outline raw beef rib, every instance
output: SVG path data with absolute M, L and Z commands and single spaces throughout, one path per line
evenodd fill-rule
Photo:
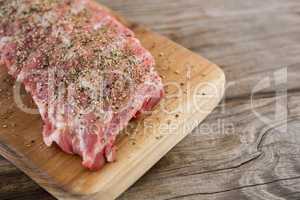
M 43 130 L 44 143 L 49 146 L 54 142 L 64 151 L 71 154 L 77 154 L 82 157 L 84 166 L 92 170 L 100 169 L 107 162 L 115 161 L 115 149 L 114 144 L 118 133 L 127 126 L 128 122 L 134 117 L 152 109 L 160 100 L 163 95 L 163 86 L 160 78 L 154 68 L 155 62 L 150 53 L 142 47 L 133 32 L 120 23 L 105 9 L 91 0 L 0 0 L 0 64 L 8 69 L 8 73 L 24 84 L 26 91 L 30 93 L 39 110 L 44 123 Z

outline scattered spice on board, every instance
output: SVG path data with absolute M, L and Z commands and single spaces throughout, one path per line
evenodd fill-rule
M 136 136 L 131 136 L 129 137 L 129 141 L 130 141 L 132 145 L 136 145 L 136 139 L 134 137 Z
M 179 114 L 176 114 L 175 117 L 178 118 L 179 116 Z
M 155 139 L 159 140 L 163 138 L 163 137 L 164 136 L 160 135 L 155 137 L 157 138 Z
M 175 74 L 179 74 L 181 73 L 177 70 L 176 69 Z
M 4 128 L 5 128 L 9 127 L 6 125 L 1 126 Z
M 31 145 L 32 144 L 28 143 L 24 145 L 27 147 L 31 147 Z
M 162 52 L 158 54 L 160 55 L 158 56 L 163 57 L 164 55 L 164 53 Z

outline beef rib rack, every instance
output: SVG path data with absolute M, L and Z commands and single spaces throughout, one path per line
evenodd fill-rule
M 43 123 L 43 137 L 45 144 L 49 146 L 55 143 L 64 151 L 70 154 L 79 154 L 82 158 L 84 167 L 93 170 L 98 170 L 107 162 L 114 162 L 116 151 L 114 144 L 118 133 L 126 127 L 131 119 L 143 113 L 151 110 L 160 101 L 164 94 L 163 85 L 161 79 L 155 70 L 155 62 L 152 56 L 140 43 L 132 31 L 119 22 L 104 8 L 92 0 L 0 0 L 0 64 L 6 67 L 9 74 L 24 85 L 26 90 L 32 97 L 39 110 Z

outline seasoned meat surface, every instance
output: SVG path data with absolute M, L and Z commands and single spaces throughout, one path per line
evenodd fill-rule
M 26 91 L 31 95 L 39 110 L 44 123 L 43 136 L 45 144 L 49 146 L 55 143 L 64 151 L 71 154 L 79 154 L 83 160 L 83 166 L 93 170 L 99 169 L 107 162 L 115 161 L 115 148 L 114 143 L 119 132 L 126 127 L 129 121 L 137 115 L 150 110 L 159 102 L 163 95 L 163 86 L 160 78 L 154 68 L 155 62 L 150 53 L 145 49 L 135 37 L 134 33 L 115 19 L 111 14 L 98 4 L 91 0 L 0 0 L 0 64 L 7 68 L 10 75 L 24 84 Z

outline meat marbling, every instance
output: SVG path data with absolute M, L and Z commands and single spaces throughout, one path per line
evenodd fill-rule
M 114 145 L 118 133 L 127 126 L 128 122 L 134 117 L 152 109 L 160 100 L 164 94 L 162 81 L 154 68 L 155 62 L 150 53 L 145 49 L 135 37 L 134 33 L 119 22 L 101 6 L 91 0 L 0 0 L 0 64 L 6 67 L 10 75 L 24 84 L 26 90 L 32 97 L 38 108 L 44 123 L 43 130 L 43 137 L 45 144 L 49 146 L 55 143 L 64 151 L 70 154 L 79 154 L 83 160 L 83 166 L 92 170 L 100 169 L 107 162 L 111 162 L 115 160 L 116 149 Z

